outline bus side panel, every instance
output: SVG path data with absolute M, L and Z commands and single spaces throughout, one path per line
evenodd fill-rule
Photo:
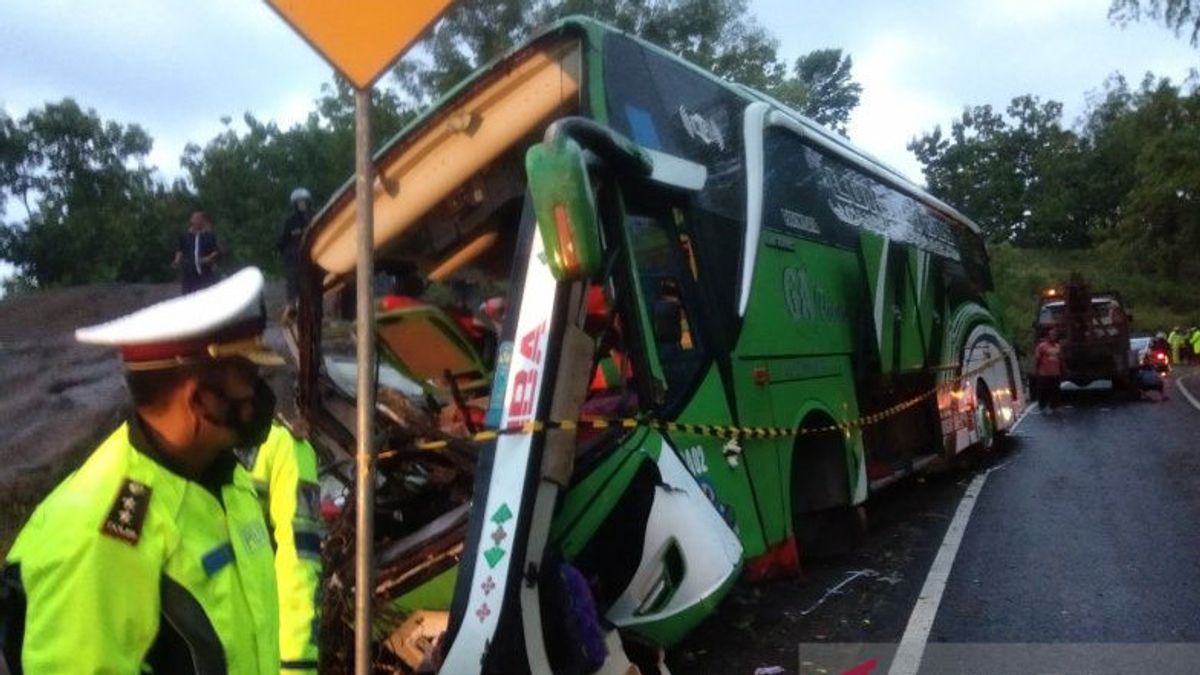
M 736 444 L 740 449 L 740 462 L 749 480 L 756 509 L 761 522 L 762 534 L 767 549 L 786 541 L 790 530 L 784 507 L 786 495 L 785 481 L 778 471 L 782 455 L 786 452 L 789 442 L 785 439 L 760 439 L 740 438 Z M 756 372 L 766 371 L 766 361 L 761 359 L 744 360 L 740 358 L 733 363 L 733 373 L 740 415 L 739 422 L 741 427 L 777 427 L 780 421 L 776 419 L 769 390 L 764 384 L 756 384 Z
M 804 361 L 830 361 L 827 374 L 819 374 L 816 368 L 808 368 L 812 375 L 792 380 L 777 381 L 773 378 L 770 388 L 777 416 L 787 427 L 800 428 L 813 419 L 829 417 L 835 420 L 856 419 L 859 415 L 850 360 L 846 357 L 830 360 L 814 357 Z M 851 504 L 860 504 L 867 499 L 867 489 L 862 434 L 856 430 L 844 433 L 847 495 Z M 789 477 L 793 476 L 793 464 L 806 460 L 790 448 L 783 454 L 778 468 L 780 476 Z M 791 519 L 792 487 L 790 480 L 786 490 L 789 524 Z M 798 443 L 794 442 L 789 445 L 804 447 L 802 436 Z M 781 370 L 790 364 L 780 362 Z
M 857 255 L 851 250 L 771 231 L 761 246 L 754 272 L 754 283 L 737 351 L 742 358 L 848 354 L 855 351 L 855 330 L 860 324 L 861 312 L 870 310 L 863 292 L 862 274 Z
M 727 523 L 737 533 L 747 558 L 752 558 L 762 554 L 768 546 L 746 463 L 731 447 L 728 459 L 725 451 L 728 441 L 718 436 L 671 432 L 670 437 L 686 466 Z M 725 426 L 732 423 L 719 373 L 712 367 L 678 419 L 682 423 Z
M 824 408 L 835 421 L 857 417 L 850 356 L 856 348 L 855 332 L 865 305 L 861 268 L 854 250 L 776 229 L 764 230 L 754 272 L 754 281 L 734 365 L 735 386 L 741 425 L 795 428 L 802 421 L 801 413 L 812 408 Z M 762 519 L 767 546 L 791 546 L 792 526 L 791 466 L 795 438 L 789 437 L 771 440 L 743 440 L 745 458 Z M 861 445 L 854 443 L 855 453 L 848 453 L 845 469 L 838 472 L 850 485 L 850 497 L 866 495 L 856 482 L 861 474 Z

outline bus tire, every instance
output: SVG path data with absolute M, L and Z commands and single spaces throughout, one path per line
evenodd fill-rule
M 791 499 L 793 530 L 802 563 L 806 559 L 835 557 L 847 554 L 862 541 L 866 530 L 866 511 L 851 504 L 849 477 L 843 437 L 838 431 L 799 435 L 794 446 L 791 476 Z M 832 424 L 832 419 L 823 414 L 806 419 L 804 427 L 820 427 Z
M 976 401 L 983 413 L 982 417 L 979 421 L 980 426 L 979 441 L 979 448 L 986 453 L 990 453 L 996 448 L 998 436 L 994 403 L 990 390 L 984 380 L 980 379 L 977 383 L 976 392 Z

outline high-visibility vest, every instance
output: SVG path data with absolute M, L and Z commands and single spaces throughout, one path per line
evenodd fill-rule
M 136 420 L 122 425 L 39 504 L 13 545 L 8 560 L 26 602 L 23 637 L 19 650 L 25 673 L 207 673 L 266 674 L 279 672 L 278 629 L 273 560 L 268 533 L 250 476 L 231 454 L 218 460 L 203 485 L 165 467 Z
M 315 671 L 318 664 L 318 639 L 321 571 L 321 543 L 323 532 L 320 517 L 320 493 L 315 450 L 306 440 L 298 439 L 284 425 L 275 422 L 267 439 L 249 459 L 252 477 L 273 536 L 280 626 L 279 642 L 281 666 L 284 671 Z

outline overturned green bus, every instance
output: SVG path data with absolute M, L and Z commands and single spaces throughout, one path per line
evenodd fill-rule
M 621 640 L 669 647 L 709 614 L 741 574 L 753 580 L 797 570 L 803 557 L 836 547 L 859 522 L 859 508 L 876 489 L 977 445 L 987 446 L 1012 425 L 1025 402 L 1014 353 L 987 306 L 991 282 L 985 245 L 972 221 L 820 127 L 755 91 L 727 83 L 651 45 L 588 19 L 566 19 L 475 74 L 391 141 L 375 159 L 375 232 L 380 451 L 378 596 L 399 614 L 380 639 L 409 668 L 441 663 L 445 672 L 591 672 L 625 658 Z M 301 403 L 316 443 L 328 456 L 326 493 L 352 484 L 354 360 L 351 289 L 355 262 L 353 190 L 349 184 L 318 215 L 305 240 L 306 273 L 300 317 Z

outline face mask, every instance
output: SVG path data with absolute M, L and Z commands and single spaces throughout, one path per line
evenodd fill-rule
M 218 397 L 224 399 L 226 403 L 223 413 L 218 415 L 205 408 L 204 417 L 211 424 L 232 430 L 235 436 L 235 448 L 256 448 L 264 442 L 269 435 L 276 405 L 276 398 L 269 386 L 260 378 L 255 378 L 253 398 L 249 399 L 251 410 L 249 417 L 243 418 L 242 413 L 246 399 L 231 399 L 215 389 L 211 391 Z

